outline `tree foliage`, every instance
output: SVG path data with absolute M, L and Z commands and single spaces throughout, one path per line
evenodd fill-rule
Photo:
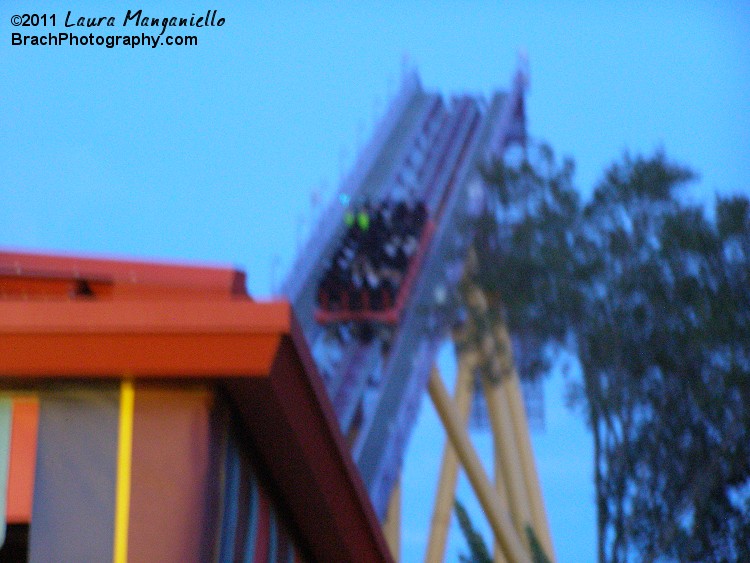
M 573 164 L 569 160 L 558 165 L 550 148 L 543 147 L 528 161 L 512 167 L 497 163 L 484 173 L 495 194 L 478 222 L 476 245 L 480 267 L 475 277 L 487 292 L 498 296 L 498 310 L 513 332 L 570 349 L 580 361 L 585 409 L 594 440 L 594 474 L 598 516 L 599 560 L 612 561 L 662 558 L 691 561 L 750 561 L 750 204 L 745 197 L 718 198 L 710 211 L 685 202 L 680 190 L 696 176 L 689 168 L 670 162 L 661 151 L 650 157 L 624 157 L 610 166 L 588 201 L 582 202 L 572 184 Z M 543 346 L 539 345 L 536 365 L 543 366 Z
M 470 556 L 460 556 L 461 563 L 491 563 L 492 561 L 489 551 L 480 533 L 476 531 L 470 518 L 465 508 L 461 502 L 456 499 L 454 506 L 459 525 L 466 540 L 469 550 Z
M 460 555 L 460 559 L 461 563 L 491 563 L 492 559 L 486 544 L 482 536 L 477 532 L 469 515 L 462 503 L 456 499 L 454 505 L 459 525 L 469 548 L 469 556 Z M 531 559 L 533 563 L 551 563 L 548 558 L 532 527 L 528 524 L 525 528 L 529 547 L 530 547 Z

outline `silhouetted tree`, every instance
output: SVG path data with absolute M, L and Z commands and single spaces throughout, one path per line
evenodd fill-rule
M 499 162 L 484 173 L 495 194 L 478 222 L 476 246 L 481 266 L 475 277 L 487 292 L 497 296 L 495 314 L 507 322 L 512 333 L 530 336 L 539 342 L 532 365 L 544 366 L 546 344 L 567 348 L 577 355 L 582 371 L 581 393 L 594 442 L 594 477 L 597 500 L 599 561 L 626 561 L 636 552 L 645 560 L 660 558 L 708 561 L 750 560 L 750 228 L 750 205 L 745 197 L 718 198 L 709 217 L 702 208 L 684 203 L 679 190 L 696 176 L 690 169 L 668 161 L 662 151 L 649 158 L 625 156 L 608 169 L 587 203 L 583 204 L 572 184 L 573 164 L 569 160 L 558 166 L 550 149 L 543 146 L 530 161 L 511 168 Z

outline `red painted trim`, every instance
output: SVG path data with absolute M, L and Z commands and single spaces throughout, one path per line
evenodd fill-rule
M 304 377 L 306 360 L 300 357 L 292 338 L 284 337 L 273 367 L 267 379 L 253 379 L 244 384 L 229 381 L 229 390 L 261 457 L 261 461 L 275 484 L 283 484 L 282 497 L 292 516 L 294 528 L 301 531 L 305 546 L 315 561 L 379 562 L 391 560 L 379 523 L 334 417 L 333 409 L 314 370 L 315 377 Z M 265 413 L 256 407 L 256 402 L 265 405 Z
M 267 497 L 261 487 L 258 487 L 259 502 L 258 505 L 258 514 L 253 563 L 267 563 L 268 559 L 270 543 L 270 528 L 271 508 Z
M 168 332 L 185 334 L 222 333 L 287 333 L 290 326 L 290 305 L 284 301 L 258 303 L 243 299 L 218 302 L 194 301 L 162 302 L 143 300 L 133 302 L 92 300 L 88 301 L 44 302 L 0 301 L 0 336 L 24 333 L 53 334 L 140 333 L 162 334 Z
M 6 507 L 6 520 L 8 524 L 28 524 L 31 520 L 35 470 L 36 464 L 37 440 L 39 413 L 39 401 L 33 397 L 13 398 L 9 467 L 8 472 L 8 483 Z
M 400 317 L 407 300 L 411 293 L 412 288 L 422 266 L 436 227 L 433 221 L 428 221 L 423 233 L 417 253 L 411 263 L 406 276 L 402 285 L 402 289 L 397 296 L 396 301 L 395 308 L 398 312 L 398 316 Z
M 0 375 L 20 377 L 120 377 L 124 374 L 143 377 L 184 377 L 189 376 L 222 377 L 238 375 L 259 376 L 267 374 L 273 361 L 281 336 L 289 331 L 290 305 L 284 302 L 262 304 L 248 301 L 202 302 L 156 301 L 120 302 L 95 300 L 88 302 L 43 301 L 25 302 L 0 302 Z
M 369 495 L 356 465 L 351 455 L 349 446 L 339 427 L 338 420 L 323 381 L 319 375 L 311 352 L 306 344 L 302 329 L 296 319 L 292 317 L 290 336 L 297 352 L 296 356 L 306 374 L 315 374 L 315 377 L 307 377 L 305 381 L 313 395 L 312 401 L 316 408 L 315 416 L 319 419 L 319 426 L 331 429 L 328 436 L 334 443 L 334 447 L 330 450 L 340 468 L 339 470 L 349 484 L 346 488 L 353 497 L 352 502 L 355 507 L 355 512 L 361 510 L 359 517 L 364 519 L 374 535 L 372 539 L 372 545 L 381 550 L 381 554 L 385 554 L 383 561 L 392 559 L 390 549 L 385 542 L 380 522 L 369 499 Z M 310 450 L 308 455 L 314 460 L 314 450 Z

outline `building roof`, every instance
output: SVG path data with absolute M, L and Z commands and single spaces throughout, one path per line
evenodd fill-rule
M 243 273 L 231 268 L 215 268 L 0 252 L 0 381 L 7 386 L 31 381 L 113 379 L 215 381 L 224 389 L 239 414 L 254 453 L 272 481 L 306 547 L 316 560 L 385 561 L 391 558 L 378 521 L 335 418 L 333 410 L 289 303 L 282 301 L 256 303 L 245 293 Z

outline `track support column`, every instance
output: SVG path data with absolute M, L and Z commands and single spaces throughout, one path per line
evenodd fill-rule
M 480 502 L 498 543 L 502 548 L 508 559 L 516 563 L 531 563 L 531 558 L 514 527 L 511 519 L 502 505 L 499 496 L 492 486 L 471 443 L 466 429 L 462 426 L 460 418 L 440 377 L 437 368 L 433 368 L 429 379 L 428 388 L 431 398 L 447 432 L 449 438 L 454 447 Z
M 440 474 L 433 513 L 427 553 L 425 557 L 425 563 L 438 563 L 443 562 L 449 526 L 454 504 L 456 484 L 459 470 L 458 457 L 448 438 L 444 447 Z M 459 355 L 458 362 L 458 370 L 454 400 L 456 411 L 464 427 L 467 421 L 473 394 L 473 372 L 478 360 L 476 352 L 464 352 Z
M 510 375 L 504 383 L 513 431 L 518 448 L 520 464 L 522 468 L 530 511 L 532 527 L 547 556 L 551 561 L 555 561 L 554 550 L 544 504 L 536 465 L 532 450 L 526 414 L 518 376 L 512 356 L 511 343 L 507 328 L 504 324 L 497 324 L 495 328 L 495 336 L 503 367 L 510 371 Z

